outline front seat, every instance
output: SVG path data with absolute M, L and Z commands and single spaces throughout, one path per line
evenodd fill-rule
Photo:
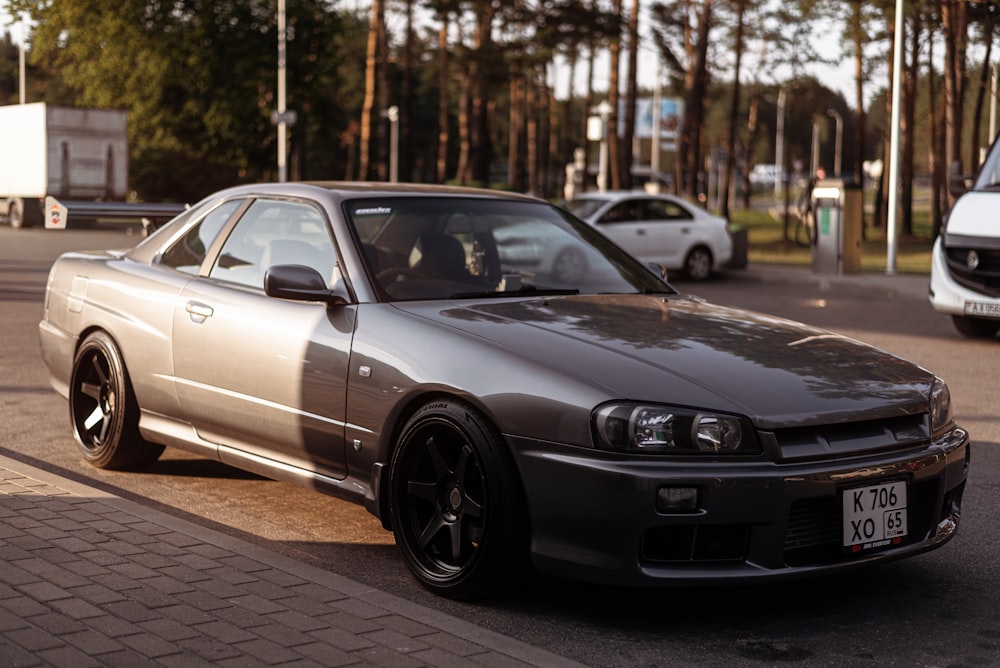
M 459 240 L 452 236 L 444 234 L 428 234 L 421 237 L 420 242 L 421 257 L 414 268 L 429 278 L 458 281 L 469 281 L 471 277 L 466 266 L 466 257 L 464 248 Z

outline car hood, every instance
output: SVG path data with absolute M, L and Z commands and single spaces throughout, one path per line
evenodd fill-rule
M 599 295 L 440 304 L 397 304 L 400 308 L 515 351 L 518 357 L 538 365 L 540 373 L 565 373 L 604 389 L 610 398 L 660 402 L 744 414 L 762 428 L 872 419 L 927 412 L 932 374 L 911 363 L 852 339 L 780 318 L 711 304 L 685 296 Z
M 977 237 L 998 237 L 998 232 L 995 223 L 995 212 L 1000 201 L 1000 193 L 995 192 L 969 191 L 959 198 L 948 215 L 947 234 Z

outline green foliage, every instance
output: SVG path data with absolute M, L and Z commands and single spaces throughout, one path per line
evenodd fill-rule
M 56 0 L 31 7 L 36 26 L 32 43 L 31 62 L 53 73 L 73 92 L 73 105 L 128 110 L 132 185 L 145 200 L 194 200 L 220 187 L 240 182 L 271 179 L 276 159 L 275 131 L 269 117 L 276 106 L 277 58 L 276 19 L 272 0 L 185 0 L 170 3 L 124 0 L 113 5 L 102 0 Z M 363 68 L 363 32 L 353 18 L 334 13 L 324 0 L 294 0 L 288 3 L 288 108 L 297 110 L 300 121 L 290 132 L 294 171 L 302 177 L 331 178 L 341 154 L 339 130 L 356 115 L 360 97 L 355 73 Z

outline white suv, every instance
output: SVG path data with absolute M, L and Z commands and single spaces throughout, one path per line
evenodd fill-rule
M 998 219 L 1000 208 L 1000 143 L 994 143 L 970 190 L 961 195 L 949 213 L 933 249 L 930 288 L 930 302 L 936 311 L 950 315 L 957 330 L 965 336 L 991 338 L 1000 330 L 1000 225 Z M 953 191 L 957 183 L 962 183 L 962 178 L 953 172 L 951 180 Z

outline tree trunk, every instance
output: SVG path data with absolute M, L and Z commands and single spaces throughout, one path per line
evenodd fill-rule
M 729 124 L 726 149 L 725 165 L 720 184 L 721 217 L 728 219 L 730 212 L 730 194 L 733 189 L 732 178 L 736 163 L 737 138 L 741 91 L 740 80 L 741 63 L 744 46 L 744 17 L 746 6 L 746 0 L 737 0 L 737 22 L 734 49 L 735 53 L 734 74 L 732 89 L 732 97 L 729 116 Z
M 449 16 L 447 12 L 442 12 L 440 28 L 438 32 L 438 110 L 437 117 L 438 131 L 437 154 L 435 174 L 437 183 L 444 183 L 447 179 L 447 169 L 449 146 L 449 73 L 448 38 Z
M 945 171 L 940 158 L 943 150 L 943 129 L 942 124 L 943 118 L 939 111 L 939 97 L 936 91 L 936 81 L 937 77 L 934 66 L 934 40 L 932 34 L 928 44 L 927 76 L 928 86 L 928 108 L 930 132 L 928 163 L 931 175 L 931 204 L 932 238 L 936 238 L 939 233 L 942 221 L 943 200 Z
M 511 188 L 519 192 L 525 190 L 524 160 L 522 151 L 525 107 L 524 99 L 525 93 L 525 82 L 523 76 L 511 74 L 509 85 L 509 104 L 508 153 L 508 182 Z
M 944 92 L 945 112 L 944 117 L 946 170 L 955 162 L 962 164 L 961 149 L 961 142 L 963 126 L 963 104 L 966 74 L 967 22 L 967 10 L 965 0 L 941 0 L 941 17 L 945 48 Z M 953 196 L 948 193 L 949 206 L 955 202 Z M 971 159 L 967 164 L 970 170 L 974 163 Z
M 413 10 L 414 0 L 405 0 L 405 38 L 401 69 L 399 132 L 400 137 L 412 137 L 413 96 L 412 92 L 414 39 L 413 22 Z M 413 160 L 410 142 L 402 141 L 398 143 L 397 161 L 399 180 L 405 182 L 412 180 L 413 170 Z
M 699 179 L 702 158 L 701 151 L 701 140 L 704 111 L 704 102 L 708 79 L 707 60 L 708 38 L 712 22 L 712 0 L 701 0 L 700 12 L 696 15 L 697 25 L 697 33 L 693 40 L 686 27 L 688 56 L 687 71 L 685 75 L 685 105 L 682 124 L 678 137 L 677 157 L 682 169 L 680 188 L 691 200 L 697 200 L 699 193 Z
M 527 183 L 528 193 L 537 195 L 540 191 L 539 175 L 538 171 L 539 159 L 538 142 L 539 138 L 538 125 L 539 110 L 538 97 L 538 84 L 536 71 L 533 67 L 529 67 L 525 79 L 525 145 L 526 149 L 525 156 Z
M 638 92 L 637 76 L 639 41 L 639 0 L 633 0 L 630 17 L 628 22 L 629 48 L 628 76 L 626 97 L 624 107 L 624 128 L 622 140 L 621 161 L 621 187 L 627 190 L 633 187 L 632 167 L 634 162 L 633 149 L 636 115 L 636 103 Z
M 471 159 L 472 178 L 477 185 L 486 186 L 490 184 L 490 171 L 492 160 L 492 144 L 489 120 L 490 103 L 488 74 L 490 61 L 492 57 L 492 28 L 496 10 L 492 2 L 486 2 L 478 5 L 479 14 L 477 18 L 473 55 L 470 66 L 470 82 L 473 91 L 470 103 L 470 135 L 472 152 Z
M 373 122 L 377 122 L 375 135 L 376 139 L 376 149 L 375 153 L 378 157 L 376 168 L 377 179 L 385 182 L 388 178 L 388 156 L 389 150 L 387 138 L 387 127 L 386 114 L 389 104 L 389 92 L 388 49 L 385 18 L 385 0 L 378 0 L 379 15 L 377 25 L 377 55 L 378 61 L 376 69 L 378 77 L 376 100 L 377 108 L 372 116 Z
M 607 135 L 606 139 L 608 154 L 609 184 L 606 184 L 610 190 L 619 190 L 622 186 L 622 182 L 620 169 L 621 161 L 618 130 L 618 116 L 620 96 L 620 68 L 621 36 L 620 32 L 611 39 L 609 46 L 610 57 L 609 72 L 608 101 L 611 109 L 606 129 Z M 613 10 L 616 16 L 620 17 L 622 13 L 622 0 L 613 0 Z
M 864 183 L 863 162 L 866 151 L 866 115 L 864 104 L 863 84 L 865 80 L 864 65 L 864 49 L 865 41 L 862 26 L 862 7 L 861 0 L 855 0 L 852 4 L 852 37 L 854 58 L 855 120 L 855 153 L 852 172 L 855 180 L 863 187 Z
M 470 113 L 471 102 L 470 97 L 471 79 L 469 75 L 467 63 L 466 68 L 462 73 L 459 85 L 458 114 L 459 156 L 455 180 L 459 185 L 468 185 L 472 178 L 471 167 L 471 157 L 472 147 Z
M 383 0 L 373 0 L 370 15 L 370 27 L 367 41 L 366 56 L 365 89 L 360 123 L 359 148 L 359 170 L 358 175 L 361 180 L 366 180 L 370 177 L 369 172 L 370 168 L 372 137 L 372 127 L 374 119 L 377 91 L 378 73 L 379 35 L 385 32 L 379 28 L 379 21 L 384 19 L 384 9 Z
M 984 102 L 990 83 L 992 64 L 991 60 L 992 52 L 993 29 L 991 13 L 986 10 L 983 27 L 984 34 L 983 38 L 986 48 L 981 69 L 974 112 L 974 119 L 972 127 L 971 152 L 974 161 L 971 166 L 973 171 L 978 167 L 980 150 L 984 148 L 981 144 L 981 125 Z M 987 148 L 992 141 L 992 136 L 986 143 Z

